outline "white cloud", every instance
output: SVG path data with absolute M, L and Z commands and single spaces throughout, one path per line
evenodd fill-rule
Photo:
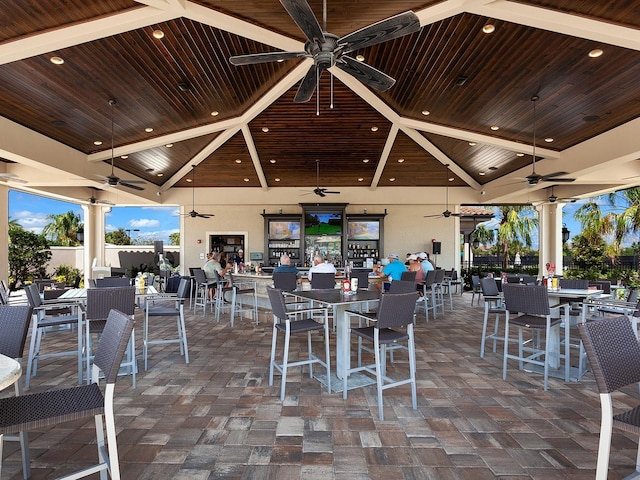
M 160 220 L 154 219 L 132 219 L 129 221 L 129 225 L 134 228 L 155 228 L 161 226 Z
M 20 210 L 11 212 L 11 219 L 14 220 L 26 230 L 28 230 L 38 234 L 42 233 L 42 229 L 51 221 L 47 218 L 47 214 L 39 212 L 38 213 L 25 210 Z

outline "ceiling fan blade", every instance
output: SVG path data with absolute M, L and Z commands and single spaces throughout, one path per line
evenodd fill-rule
M 308 102 L 311 98 L 316 87 L 317 81 L 317 69 L 316 65 L 312 65 L 309 69 L 307 73 L 301 82 L 299 86 L 295 97 L 293 102 L 300 103 Z
M 425 215 L 424 218 L 437 218 L 442 217 L 442 214 L 436 214 L 432 215 Z
M 133 183 L 128 181 L 120 180 L 118 183 L 119 185 L 136 190 L 140 191 L 144 190 L 144 188 L 134 184 Z M 136 183 L 140 183 L 141 182 L 136 181 Z
M 561 183 L 568 183 L 573 182 L 577 179 L 573 178 L 546 178 L 546 176 L 541 180 L 548 181 L 549 181 Z
M 349 56 L 343 56 L 336 62 L 336 66 L 347 73 L 353 76 L 361 82 L 370 87 L 379 91 L 385 91 L 392 87 L 395 83 L 395 79 L 384 73 L 365 63 L 360 62 Z
M 418 32 L 421 28 L 419 18 L 411 10 L 403 13 L 393 16 L 358 30 L 339 39 L 338 44 L 343 47 L 341 52 L 346 53 L 381 43 L 413 33 Z
M 554 179 L 555 182 L 555 177 L 556 177 L 569 174 L 566 172 L 555 172 L 553 173 L 542 175 L 540 175 L 540 179 L 545 180 Z M 558 181 L 565 181 L 562 179 L 558 179 Z M 576 179 L 573 179 L 569 181 L 573 181 Z
M 202 218 L 207 218 L 207 219 L 215 215 L 211 214 L 207 214 L 197 213 L 196 216 Z
M 326 194 L 340 194 L 340 192 L 338 191 L 329 191 L 325 189 L 322 189 L 323 193 Z
M 229 58 L 230 63 L 237 66 L 265 63 L 299 58 L 308 56 L 307 52 L 270 52 L 268 53 L 252 54 L 233 56 Z
M 280 0 L 280 2 L 291 17 L 305 35 L 310 42 L 322 43 L 325 39 L 324 34 L 319 24 L 313 11 L 306 0 Z

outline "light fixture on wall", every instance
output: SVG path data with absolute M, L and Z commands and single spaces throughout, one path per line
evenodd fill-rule
M 566 224 L 563 223 L 562 232 L 562 241 L 564 245 L 569 239 L 570 237 L 570 232 L 566 225 Z

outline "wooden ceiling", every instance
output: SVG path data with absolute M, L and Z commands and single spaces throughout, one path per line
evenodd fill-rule
M 532 96 L 537 94 L 535 126 L 538 166 L 543 172 L 564 171 L 580 180 L 580 162 L 569 162 L 571 149 L 636 120 L 640 115 L 640 4 L 630 0 L 587 2 L 575 0 L 483 1 L 327 1 L 327 30 L 339 37 L 409 9 L 421 18 L 420 32 L 358 51 L 367 63 L 395 78 L 397 83 L 385 93 L 374 92 L 341 71 L 322 76 L 318 90 L 309 103 L 293 103 L 298 84 L 310 64 L 300 60 L 245 66 L 231 66 L 229 56 L 284 50 L 302 51 L 304 36 L 278 0 L 252 0 L 240 2 L 172 0 L 48 0 L 4 0 L 0 10 L 0 116 L 35 134 L 60 142 L 93 162 L 110 163 L 113 140 L 116 168 L 161 189 L 191 186 L 191 165 L 197 165 L 196 187 L 276 188 L 281 187 L 395 187 L 468 186 L 478 191 L 531 167 L 534 124 Z M 22 156 L 0 137 L 0 156 L 20 163 Z M 322 26 L 322 0 L 308 1 Z M 605 52 L 595 59 L 587 54 L 596 48 Z M 88 186 L 96 186 L 96 179 L 84 173 Z M 627 155 L 640 150 L 634 138 Z M 490 35 L 482 32 L 488 23 L 496 28 Z M 51 63 L 54 56 L 64 59 L 62 66 Z M 165 36 L 159 40 L 152 34 L 159 29 Z M 60 169 L 74 168 L 61 162 Z

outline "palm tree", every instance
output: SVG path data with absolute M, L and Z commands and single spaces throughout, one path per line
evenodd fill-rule
M 577 209 L 573 217 L 580 222 L 582 231 L 580 234 L 588 240 L 596 240 L 600 239 L 605 235 L 612 230 L 612 217 L 609 215 L 603 215 L 601 208 L 597 201 L 597 198 L 591 198 Z
M 498 243 L 502 245 L 502 268 L 505 269 L 509 266 L 509 245 L 515 242 L 520 242 L 530 248 L 532 244 L 531 235 L 538 223 L 533 207 L 527 206 L 500 206 L 496 208 L 496 213 L 500 220 L 497 236 Z
M 610 230 L 614 237 L 613 241 L 618 251 L 626 234 L 630 233 L 634 233 L 640 230 L 640 187 L 633 187 L 625 190 L 609 194 L 609 201 L 612 207 L 617 206 L 616 202 L 621 196 L 626 208 L 620 213 L 613 213 L 609 214 L 610 222 Z
M 63 214 L 50 214 L 46 217 L 51 221 L 43 229 L 43 234 L 55 244 L 63 246 L 74 246 L 78 244 L 77 237 L 79 229 L 83 226 L 80 215 L 77 214 L 72 211 L 69 211 Z
M 487 245 L 494 242 L 494 231 L 486 228 L 484 225 L 480 225 L 475 228 L 472 234 L 472 239 L 474 242 L 476 241 L 486 246 Z

